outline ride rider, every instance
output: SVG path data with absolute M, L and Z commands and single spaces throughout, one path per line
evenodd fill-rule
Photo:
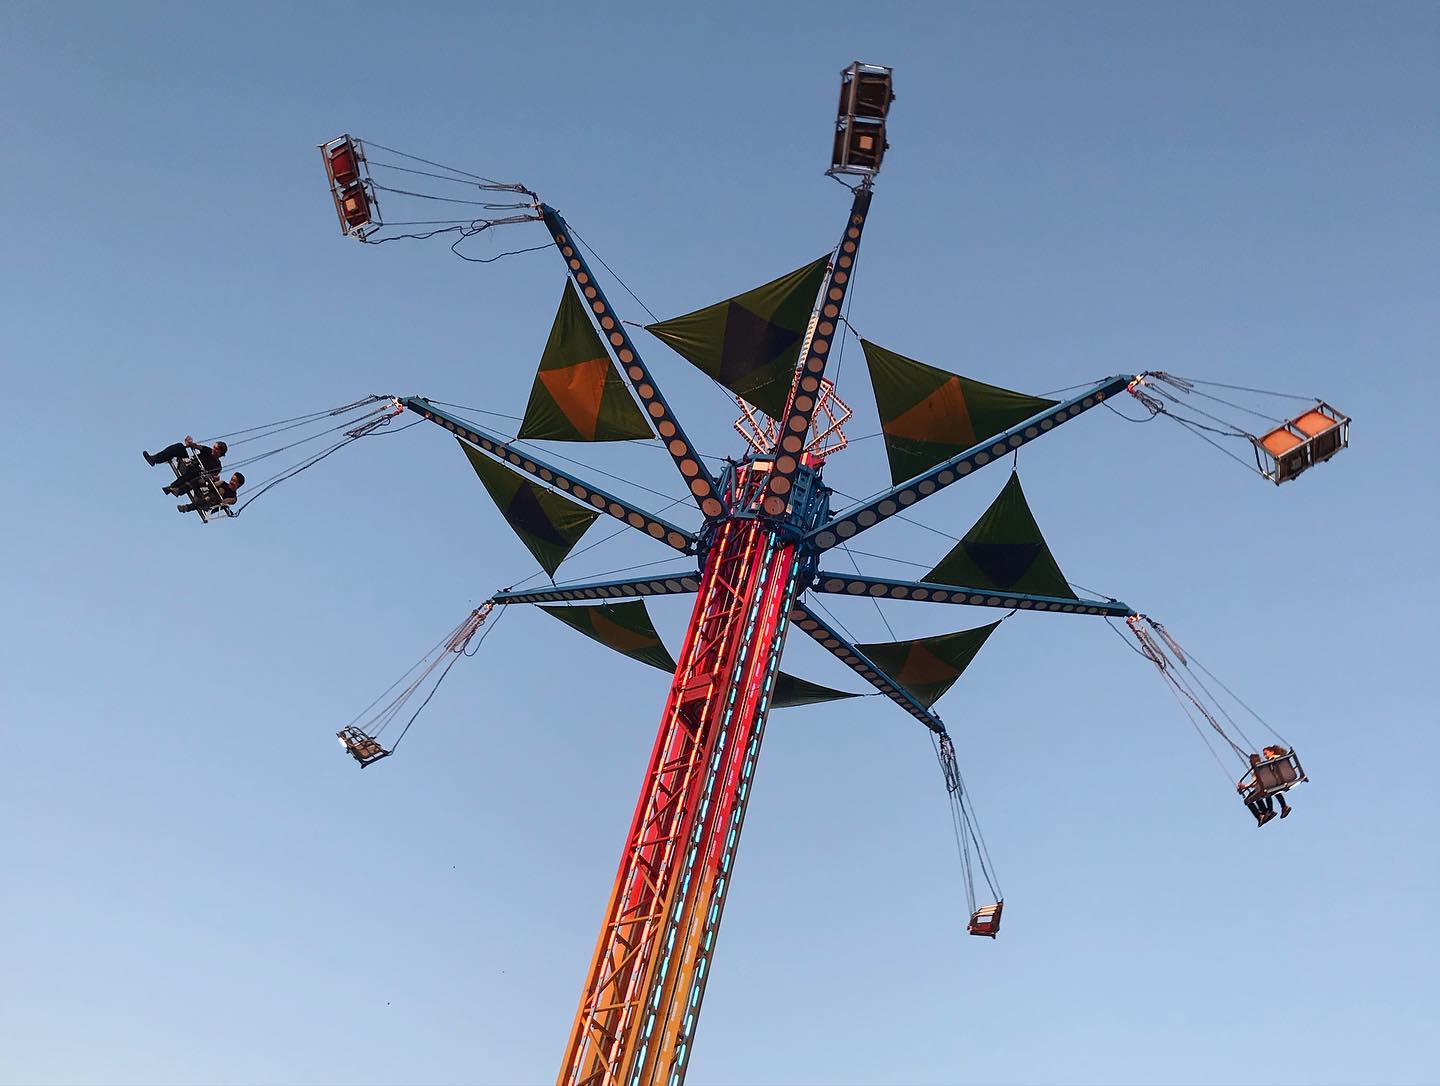
M 213 479 L 211 486 L 193 494 L 194 501 L 177 505 L 177 510 L 183 513 L 199 511 L 210 512 L 225 506 L 233 506 L 236 502 L 238 489 L 246 482 L 242 473 L 236 471 L 229 480 Z
M 193 488 L 204 475 L 218 480 L 222 457 L 229 451 L 225 441 L 218 441 L 208 447 L 197 444 L 192 437 L 187 435 L 182 441 L 170 445 L 153 455 L 148 452 L 141 452 L 145 459 L 151 466 L 170 461 L 179 461 L 176 481 L 162 488 L 164 493 L 177 497 Z

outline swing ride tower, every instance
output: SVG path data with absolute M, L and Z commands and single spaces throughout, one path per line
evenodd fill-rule
M 499 591 L 454 632 L 427 670 L 374 718 L 342 729 L 341 742 L 363 767 L 391 754 L 375 738 L 446 653 L 461 654 L 494 607 L 536 603 L 577 630 L 673 676 L 564 1053 L 556 1086 L 683 1086 L 770 709 L 855 696 L 787 676 L 779 667 L 788 632 L 797 626 L 872 687 L 921 722 L 934 739 L 966 872 L 971 935 L 996 936 L 1003 904 L 969 807 L 950 735 L 931 705 L 948 690 L 999 623 L 911 641 L 857 644 L 816 612 L 822 594 L 1126 619 L 1150 661 L 1218 734 L 1228 733 L 1181 672 L 1190 663 L 1161 626 L 1153 639 L 1138 626 L 1147 619 L 1116 599 L 1080 599 L 1061 573 L 1027 505 L 1016 472 L 974 527 L 919 581 L 826 572 L 824 554 L 1128 390 L 1155 415 L 1169 413 L 1190 384 L 1162 373 L 1105 376 L 1054 400 L 967 379 L 862 340 L 895 484 L 834 514 L 823 475 L 827 458 L 847 444 L 841 426 L 850 415 L 826 375 L 828 359 L 849 328 L 846 305 L 886 144 L 891 69 L 856 63 L 844 69 L 830 173 L 850 190 L 851 204 L 835 248 L 803 268 L 721 303 L 646 328 L 737 396 L 747 452 L 714 476 L 691 442 L 562 216 L 529 190 L 405 156 L 459 176 L 394 169 L 524 198 L 511 205 L 455 200 L 516 213 L 447 227 L 462 239 L 503 223 L 540 222 L 566 265 L 567 284 L 518 435 L 508 439 L 421 396 L 395 400 L 394 405 L 451 432 L 511 526 L 551 576 L 597 516 L 607 515 L 695 561 L 687 573 Z M 692 532 L 551 462 L 521 442 L 626 440 L 658 438 L 682 479 L 702 525 Z M 1261 473 L 1277 483 L 1327 459 L 1346 444 L 1348 419 L 1322 403 L 1261 438 L 1237 432 L 1254 445 Z M 346 135 L 321 147 L 342 231 L 366 241 L 382 229 L 377 192 L 397 192 L 371 180 L 365 144 Z M 696 596 L 682 648 L 671 660 L 644 614 L 644 596 L 681 593 Z M 1265 796 L 1306 778 L 1289 748 L 1266 760 Z M 971 845 L 994 901 L 976 910 Z
M 841 255 L 831 264 L 790 391 L 784 434 L 777 447 L 734 464 L 720 481 L 712 479 L 676 424 L 666 444 L 707 519 L 699 590 L 557 1080 L 563 1086 L 676 1084 L 684 1079 L 791 613 L 803 575 L 815 567 L 804 560 L 802 539 L 828 516 L 828 493 L 819 480 L 823 462 L 810 446 L 813 415 L 871 197 L 868 179 L 856 192 Z M 621 361 L 652 417 L 661 419 L 655 387 L 621 325 L 609 325 L 610 306 L 554 212 L 546 208 L 546 225 Z

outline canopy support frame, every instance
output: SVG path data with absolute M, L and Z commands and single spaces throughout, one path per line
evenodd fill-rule
M 576 477 L 574 472 L 554 466 L 530 452 L 514 449 L 510 441 L 444 411 L 422 397 L 408 397 L 401 401 L 406 408 L 449 431 L 487 454 L 502 466 L 518 474 L 529 476 L 579 506 L 608 514 L 629 526 L 685 554 L 695 554 L 697 540 L 694 534 L 621 498 Z
M 943 584 L 938 582 L 902 580 L 851 574 L 835 574 L 822 571 L 817 573 L 811 591 L 846 596 L 896 600 L 907 600 L 1000 608 L 1096 615 L 1125 618 L 1137 613 L 1122 601 L 1071 598 Z
M 795 626 L 805 632 L 839 660 L 848 666 L 883 694 L 899 705 L 937 735 L 948 735 L 942 720 L 871 660 L 843 635 L 801 603 L 796 603 L 791 608 L 790 617 Z
M 699 590 L 700 573 L 696 571 L 641 579 L 627 578 L 585 582 L 519 591 L 503 591 L 495 594 L 494 601 L 500 605 L 536 603 L 614 601 L 630 598 L 691 593 Z
M 1065 422 L 1095 407 L 1126 387 L 1134 379 L 1134 375 L 1116 375 L 1104 379 L 1084 391 L 969 448 L 929 470 L 843 511 L 809 533 L 806 538 L 819 551 L 825 551 L 857 535 L 965 477 L 981 466 L 1002 459 L 1009 453 L 1039 438 Z
M 762 507 L 771 516 L 782 516 L 789 506 L 796 472 L 801 465 L 831 348 L 844 333 L 840 326 L 844 301 L 854 273 L 854 265 L 873 194 L 868 177 L 855 191 L 845 231 L 837 253 L 833 256 L 821 290 L 813 333 L 807 336 L 794 375 L 784 411 L 785 418 L 778 431 L 778 441 Z
M 715 481 L 684 431 L 636 348 L 626 328 L 598 283 L 564 219 L 549 205 L 541 203 L 538 208 L 553 242 L 566 263 L 567 272 L 586 304 L 606 346 L 639 399 L 652 428 L 660 439 L 683 477 L 694 502 L 707 519 L 719 519 L 726 511 Z

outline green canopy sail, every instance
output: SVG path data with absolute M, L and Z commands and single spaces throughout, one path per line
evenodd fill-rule
M 855 693 L 836 690 L 780 671 L 777 673 L 771 696 L 771 708 L 780 708 L 823 703 L 862 696 Z
M 1011 476 L 995 500 L 961 540 L 924 579 L 942 584 L 1072 598 L 1076 597 L 1058 566 L 1030 510 L 1016 473 L 1012 471 Z
M 582 303 L 568 280 L 538 368 L 518 438 L 572 441 L 613 441 L 653 437 L 652 429 L 614 366 Z
M 644 600 L 610 604 L 559 606 L 541 606 L 542 610 L 596 641 L 626 656 L 672 674 L 678 666 L 658 636 Z M 860 696 L 830 688 L 781 672 L 777 674 L 771 695 L 770 707 L 779 708 L 820 703 Z
M 600 513 L 578 507 L 573 502 L 522 478 L 462 441 L 460 445 L 486 489 L 513 530 L 549 575 L 553 577 L 555 571 Z
M 643 601 L 610 604 L 571 606 L 546 606 L 542 610 L 598 642 L 630 658 L 668 672 L 675 671 L 676 663 L 661 641 Z
M 899 642 L 860 644 L 855 646 L 927 708 L 942 696 L 961 675 L 989 636 L 999 624 L 997 623 L 944 635 Z
M 861 338 L 861 342 L 869 368 L 894 483 L 899 484 L 1059 402 L 1031 396 L 966 378 L 895 353 Z
M 828 254 L 805 266 L 745 293 L 688 314 L 646 326 L 648 330 L 697 367 L 736 394 L 776 419 L 784 412 L 800 350 L 829 259 Z

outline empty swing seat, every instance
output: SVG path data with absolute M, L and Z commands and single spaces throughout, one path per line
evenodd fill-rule
M 352 140 L 346 137 L 337 145 L 327 149 L 327 162 L 332 179 L 342 189 L 360 179 L 356 148 Z
M 975 936 L 983 936 L 995 938 L 998 934 L 1003 906 L 1003 900 L 977 909 L 972 915 L 968 927 L 968 934 Z
M 1323 402 L 1317 402 L 1315 407 L 1259 437 L 1252 438 L 1261 472 L 1277 484 L 1293 478 L 1310 467 L 1329 459 L 1348 444 L 1348 424 L 1350 419 Z
M 340 196 L 341 212 L 344 223 L 351 231 L 369 224 L 372 218 L 370 201 L 363 184 L 355 184 L 342 191 Z
M 363 768 L 390 755 L 392 751 L 385 749 L 378 741 L 356 726 L 346 726 L 336 733 L 343 747 Z

